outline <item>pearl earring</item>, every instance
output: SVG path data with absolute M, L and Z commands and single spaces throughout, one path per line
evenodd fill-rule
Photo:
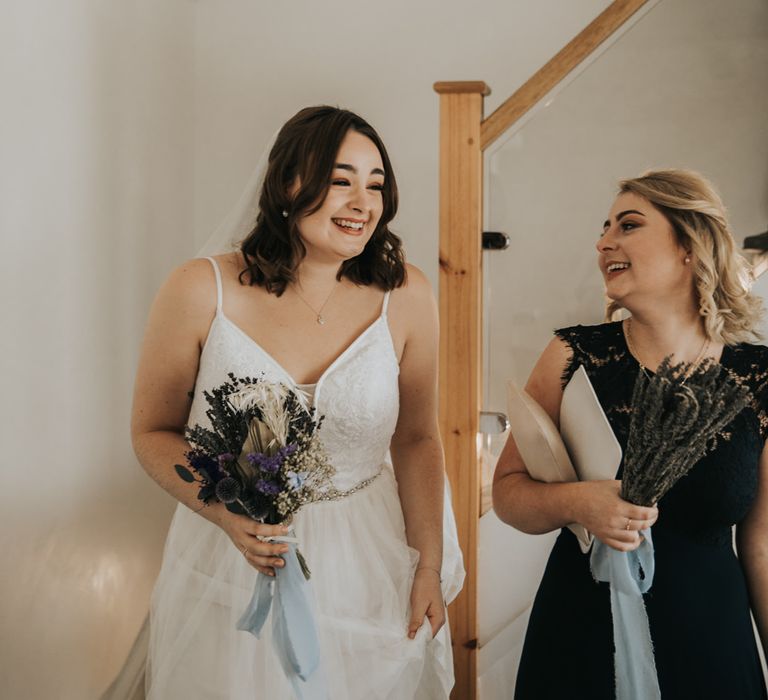
M 282 213 L 283 218 L 288 218 L 288 211 L 284 209 L 283 208 Z
M 685 260 L 685 264 L 689 264 L 691 261 L 691 260 L 690 256 L 686 256 L 684 262 Z

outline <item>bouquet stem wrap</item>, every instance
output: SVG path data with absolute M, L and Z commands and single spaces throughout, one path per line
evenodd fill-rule
M 659 688 L 647 615 L 642 595 L 650 589 L 654 574 L 654 551 L 650 528 L 641 531 L 644 540 L 638 549 L 630 552 L 623 552 L 612 548 L 596 539 L 593 544 L 590 561 L 592 573 L 596 581 L 609 582 L 610 588 L 615 656 L 616 700 L 657 700 L 661 697 Z
M 301 700 L 309 696 L 304 691 L 310 689 L 303 684 L 309 681 L 319 666 L 320 657 L 318 636 L 314 617 L 309 600 L 309 584 L 302 571 L 297 554 L 296 543 L 288 543 L 289 550 L 283 556 L 286 566 L 275 569 L 275 578 L 259 573 L 252 599 L 237 624 L 237 629 L 249 632 L 258 638 L 271 610 L 272 614 L 272 644 L 281 666 L 292 685 L 296 696 Z M 314 690 L 310 692 L 311 698 L 325 698 L 328 694 L 317 689 L 316 684 L 312 684 Z

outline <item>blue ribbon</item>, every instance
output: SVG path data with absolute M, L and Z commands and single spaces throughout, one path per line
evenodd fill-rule
M 641 533 L 645 539 L 639 547 L 631 552 L 621 552 L 595 539 L 592 549 L 590 563 L 595 580 L 610 583 L 615 659 L 616 700 L 660 700 L 660 693 L 647 614 L 642 596 L 652 585 L 655 567 L 653 546 L 650 529 L 645 529 Z
M 320 659 L 319 643 L 315 620 L 308 598 L 308 586 L 297 557 L 295 544 L 291 543 L 288 551 L 283 556 L 286 566 L 275 569 L 275 578 L 259 573 L 253 595 L 247 608 L 237 623 L 237 629 L 249 632 L 258 638 L 272 607 L 272 635 L 273 647 L 284 672 L 291 683 L 298 698 L 305 698 L 300 681 L 307 682 L 318 668 Z M 317 696 L 316 688 L 310 695 Z

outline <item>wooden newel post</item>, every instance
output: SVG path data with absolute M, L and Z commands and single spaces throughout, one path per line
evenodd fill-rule
M 477 631 L 477 532 L 480 506 L 481 478 L 477 444 L 482 384 L 482 182 L 483 165 L 480 136 L 483 113 L 483 98 L 491 92 L 484 82 L 438 82 L 433 87 L 440 96 L 440 238 L 439 251 L 440 365 L 439 396 L 440 424 L 460 543 L 463 552 L 467 576 L 464 589 L 449 609 L 453 646 L 456 683 L 452 697 L 456 700 L 472 700 L 476 699 Z

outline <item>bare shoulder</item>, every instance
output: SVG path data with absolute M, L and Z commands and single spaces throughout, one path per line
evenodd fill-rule
M 190 302 L 201 302 L 203 306 L 206 298 L 215 306 L 216 292 L 215 274 L 210 261 L 201 258 L 189 259 L 171 271 L 161 288 L 161 293 Z
M 240 274 L 247 268 L 241 251 L 234 251 L 224 254 L 213 256 L 218 265 L 224 279 L 226 280 L 239 281 Z
M 564 340 L 555 335 L 550 341 L 542 352 L 530 376 L 529 385 L 532 379 L 539 380 L 543 378 L 551 378 L 554 374 L 559 381 L 562 374 L 570 358 L 571 350 Z
M 153 307 L 153 316 L 167 322 L 198 326 L 201 333 L 206 331 L 215 312 L 217 296 L 215 274 L 210 261 L 203 259 L 191 259 L 181 264 L 170 273 L 157 294 Z
M 415 306 L 422 310 L 427 307 L 432 306 L 435 302 L 435 296 L 430 282 L 422 270 L 409 263 L 406 266 L 406 280 L 403 285 L 392 292 L 392 304 L 402 309 L 404 313 L 408 313 Z
M 403 358 L 406 347 L 420 346 L 427 347 L 437 342 L 439 320 L 436 301 L 430 282 L 421 270 L 415 266 L 406 264 L 406 281 L 402 286 L 392 290 L 389 307 L 389 323 L 398 353 L 399 358 Z
M 571 351 L 567 344 L 558 336 L 554 336 L 545 348 L 533 369 L 526 385 L 526 391 L 546 410 L 556 423 L 559 423 L 559 412 L 562 399 L 562 388 L 561 379 L 570 358 Z
M 410 289 L 424 293 L 432 294 L 432 286 L 424 272 L 416 266 L 410 263 L 406 263 L 406 282 L 403 286 L 404 289 Z

